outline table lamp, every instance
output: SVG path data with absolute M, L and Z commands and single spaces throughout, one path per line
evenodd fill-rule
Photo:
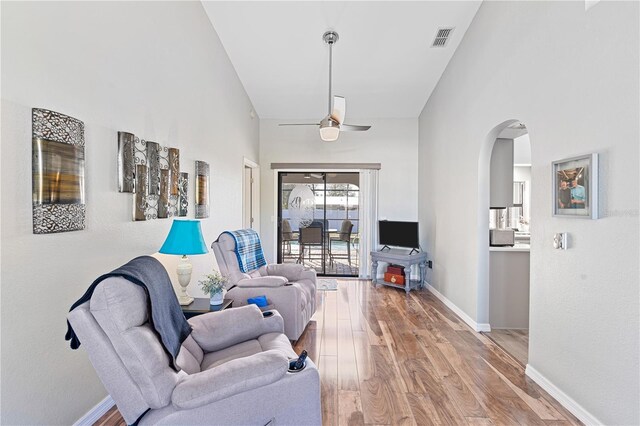
M 181 287 L 178 297 L 180 305 L 188 305 L 193 302 L 194 298 L 188 294 L 186 290 L 191 278 L 192 268 L 192 264 L 186 255 L 197 255 L 209 253 L 202 235 L 200 221 L 194 220 L 174 220 L 166 240 L 158 252 L 164 254 L 182 255 L 177 267 L 178 280 Z

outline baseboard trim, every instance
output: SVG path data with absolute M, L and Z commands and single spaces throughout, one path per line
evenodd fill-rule
M 494 327 L 496 326 L 490 328 L 493 330 L 529 330 L 529 328 L 525 328 L 507 327 Z
M 551 396 L 570 412 L 586 425 L 603 425 L 604 423 L 600 421 L 583 407 L 555 385 L 537 370 L 528 363 L 525 369 L 525 374 L 535 382 Z
M 478 323 L 476 329 L 476 331 L 480 332 L 484 332 L 488 333 L 491 332 L 491 328 L 490 324 L 486 323 Z
M 491 330 L 490 324 L 486 323 L 478 323 L 472 319 L 472 318 L 456 305 L 431 285 L 427 283 L 427 288 L 434 296 L 440 300 L 459 317 L 467 324 L 473 329 L 477 332 L 490 332 Z
M 91 426 L 95 423 L 110 409 L 116 404 L 110 395 L 108 395 L 90 410 L 83 416 L 75 422 L 73 426 Z

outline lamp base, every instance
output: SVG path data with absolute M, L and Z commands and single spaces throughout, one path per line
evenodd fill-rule
M 183 306 L 191 304 L 195 299 L 187 293 L 187 288 L 189 284 L 191 276 L 192 270 L 192 266 L 187 256 L 182 256 L 178 264 L 177 271 L 178 278 L 180 286 L 180 291 L 178 295 L 178 300 L 180 305 Z
M 183 306 L 191 304 L 194 300 L 194 298 L 193 297 L 188 295 L 185 297 L 184 298 L 181 294 L 178 298 L 179 303 L 182 307 Z

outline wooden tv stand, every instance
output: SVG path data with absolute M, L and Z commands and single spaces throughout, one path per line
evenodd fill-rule
M 399 288 L 404 288 L 406 293 L 415 288 L 423 288 L 426 278 L 427 256 L 426 252 L 411 253 L 407 250 L 399 249 L 391 249 L 382 251 L 374 251 L 370 252 L 371 260 L 371 270 L 372 282 L 374 285 L 381 284 L 392 287 Z M 405 267 L 406 278 L 404 287 L 377 279 L 378 262 L 384 262 L 401 265 Z M 415 264 L 419 264 L 419 280 L 411 280 L 411 266 Z

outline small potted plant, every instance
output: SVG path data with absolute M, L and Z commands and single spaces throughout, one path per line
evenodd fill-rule
M 223 303 L 223 299 L 225 287 L 227 282 L 227 278 L 222 276 L 219 272 L 214 270 L 212 274 L 206 275 L 205 279 L 199 281 L 200 286 L 205 293 L 210 295 L 210 305 L 219 305 Z

